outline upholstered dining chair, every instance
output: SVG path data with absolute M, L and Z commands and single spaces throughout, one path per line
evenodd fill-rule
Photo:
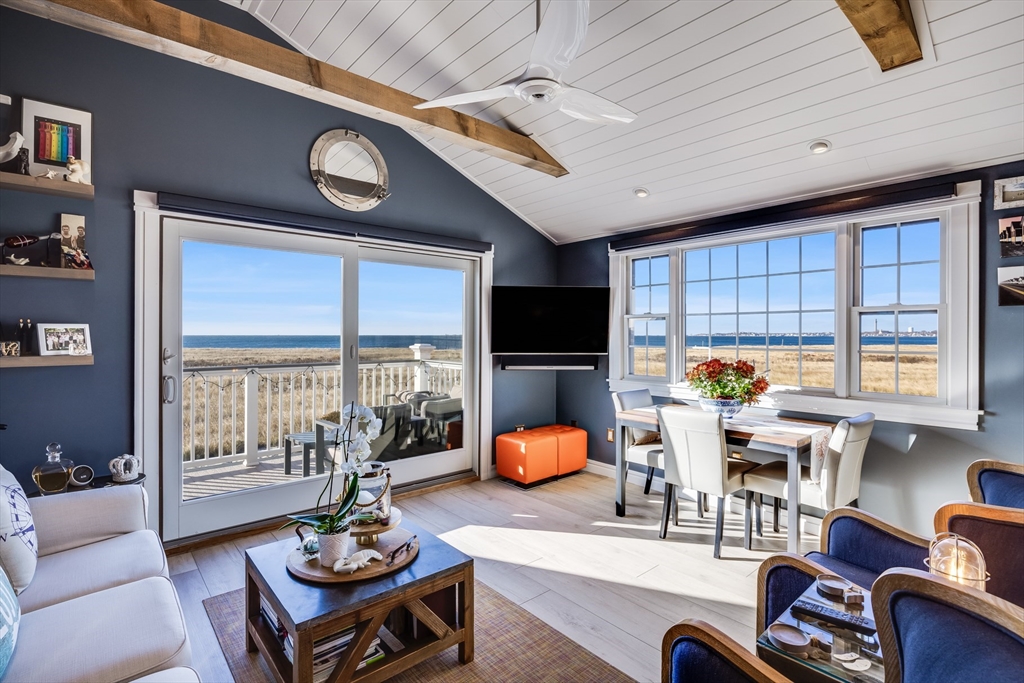
M 1024 607 L 1024 509 L 1003 507 L 978 503 L 955 502 L 945 504 L 938 509 L 934 517 L 935 533 L 948 531 L 967 538 L 977 545 L 984 557 L 991 578 L 986 585 L 986 592 Z
M 945 683 L 1020 683 L 1024 674 L 1024 608 L 976 589 L 962 586 L 918 569 L 891 569 L 881 575 L 872 588 L 871 601 L 883 657 L 886 683 L 916 683 L 920 681 L 941 681 Z
M 665 633 L 662 643 L 662 683 L 790 683 L 788 679 L 765 663 L 754 656 L 737 642 L 715 627 L 701 620 L 687 619 L 674 625 Z
M 662 441 L 658 432 L 635 428 L 626 428 L 627 447 L 626 452 L 626 462 L 638 464 L 647 467 L 644 493 L 649 495 L 655 469 L 663 467 L 663 460 Z M 654 406 L 654 401 L 648 388 L 612 393 L 613 404 L 616 412 L 633 409 Z
M 828 511 L 851 504 L 858 499 L 863 458 L 874 424 L 874 415 L 869 412 L 854 417 L 841 420 L 834 429 L 827 450 L 818 482 L 811 481 L 811 468 L 802 465 L 799 498 L 801 504 Z M 787 461 L 777 460 L 759 466 L 743 475 L 742 488 L 746 489 L 744 539 L 747 550 L 751 547 L 750 517 L 754 494 L 773 496 L 777 500 L 788 498 L 788 482 Z M 774 519 L 778 519 L 778 505 Z
M 759 566 L 757 582 L 756 637 L 781 615 L 815 580 L 816 576 L 823 573 L 837 574 L 868 590 L 880 574 L 895 567 L 922 569 L 928 556 L 930 539 L 912 534 L 860 509 L 845 507 L 829 511 L 822 522 L 819 550 L 810 552 L 803 556 L 790 553 L 779 553 L 771 556 Z
M 972 502 L 1024 509 L 1024 464 L 993 460 L 983 459 L 974 462 L 968 467 L 967 477 Z
M 717 497 L 717 513 L 714 552 L 715 559 L 720 558 L 726 496 L 742 488 L 743 474 L 757 466 L 753 462 L 728 458 L 721 415 L 693 409 L 658 405 L 656 410 L 661 431 L 664 453 L 665 491 L 660 538 L 666 538 L 670 513 L 675 505 L 678 487 L 693 489 Z M 702 505 L 698 495 L 698 509 Z

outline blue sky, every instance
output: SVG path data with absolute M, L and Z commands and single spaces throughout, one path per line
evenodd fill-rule
M 340 257 L 199 242 L 184 242 L 182 258 L 182 333 L 186 335 L 338 335 L 341 323 L 341 261 Z M 462 272 L 364 261 L 360 265 L 360 334 L 462 334 Z

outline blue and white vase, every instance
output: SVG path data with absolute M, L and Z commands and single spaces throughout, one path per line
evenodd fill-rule
M 715 399 L 700 397 L 699 404 L 704 411 L 708 412 L 721 414 L 724 419 L 728 419 L 739 413 L 743 407 L 743 402 L 738 399 Z

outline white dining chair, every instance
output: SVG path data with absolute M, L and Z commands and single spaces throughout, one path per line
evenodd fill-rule
M 743 474 L 756 467 L 756 463 L 729 458 L 721 415 L 688 408 L 658 406 L 656 410 L 661 430 L 664 451 L 665 493 L 660 538 L 666 538 L 669 516 L 677 494 L 676 487 L 690 488 L 717 497 L 717 514 L 715 534 L 714 557 L 720 559 L 726 497 L 742 488 Z
M 638 464 L 647 467 L 644 494 L 649 494 L 655 470 L 663 468 L 663 458 L 662 443 L 658 432 L 635 428 L 626 428 L 627 447 L 626 452 L 626 462 Z M 612 399 L 616 412 L 645 407 L 654 406 L 654 401 L 648 388 L 628 391 L 618 392 L 612 392 Z
M 810 467 L 801 465 L 801 474 L 799 498 L 801 504 L 827 511 L 853 504 L 859 497 L 859 489 L 864 454 L 873 428 L 875 416 L 870 412 L 839 421 L 829 442 L 818 482 L 812 481 Z M 779 512 L 778 500 L 788 499 L 788 466 L 785 460 L 776 460 L 759 466 L 747 472 L 743 477 L 742 487 L 746 490 L 745 513 L 745 548 L 751 548 L 750 515 L 754 494 L 771 496 L 775 499 L 774 510 L 774 523 L 777 531 Z

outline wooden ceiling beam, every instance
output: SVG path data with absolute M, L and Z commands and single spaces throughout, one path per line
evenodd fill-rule
M 0 5 L 212 68 L 410 130 L 437 138 L 557 177 L 569 172 L 538 144 L 528 137 L 447 108 L 413 109 L 422 99 L 318 60 L 151 0 L 0 0 Z
M 923 56 L 910 5 L 908 0 L 835 0 L 878 63 L 883 72 L 921 60 Z

